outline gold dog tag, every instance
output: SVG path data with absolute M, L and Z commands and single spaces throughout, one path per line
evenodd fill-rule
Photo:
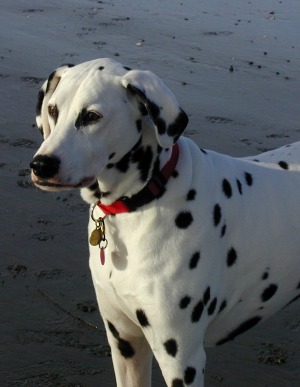
M 92 232 L 89 239 L 89 243 L 93 246 L 98 246 L 103 237 L 103 232 L 102 234 L 101 228 L 97 228 L 92 231 Z

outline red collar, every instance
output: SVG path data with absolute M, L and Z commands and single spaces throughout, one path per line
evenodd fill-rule
M 156 198 L 159 198 L 165 191 L 165 187 L 168 181 L 175 169 L 178 161 L 179 155 L 179 149 L 178 144 L 175 144 L 172 149 L 172 153 L 170 159 L 160 171 L 154 175 L 143 189 L 136 194 L 129 198 L 127 197 L 122 198 L 109 205 L 103 205 L 100 201 L 96 204 L 102 211 L 105 215 L 114 215 L 122 213 L 130 212 L 134 211 L 138 208 L 149 203 Z

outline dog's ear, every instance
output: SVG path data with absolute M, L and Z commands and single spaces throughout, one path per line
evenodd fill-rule
M 53 71 L 48 78 L 44 83 L 41 88 L 38 94 L 37 102 L 36 107 L 36 121 L 38 128 L 41 132 L 45 140 L 50 134 L 50 127 L 48 119 L 48 103 L 52 95 L 60 81 L 64 73 L 69 67 L 73 67 L 75 65 L 68 64 L 60 67 Z
M 140 110 L 143 115 L 148 115 L 153 123 L 155 128 L 157 141 L 164 148 L 169 148 L 176 142 L 188 123 L 188 116 L 180 107 L 175 97 L 159 77 L 149 71 L 131 70 L 122 79 L 122 85 L 137 99 L 140 104 Z

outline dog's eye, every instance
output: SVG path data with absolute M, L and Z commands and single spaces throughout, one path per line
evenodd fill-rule
M 56 122 L 58 118 L 58 111 L 57 106 L 53 105 L 49 105 L 48 108 L 48 114 L 53 118 L 54 122 Z
M 97 112 L 93 111 L 88 111 L 85 118 L 87 124 L 91 124 L 95 123 L 102 118 L 102 115 Z

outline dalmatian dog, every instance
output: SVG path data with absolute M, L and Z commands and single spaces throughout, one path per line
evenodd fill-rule
M 151 385 L 151 364 L 154 353 L 168 387 L 203 386 L 206 358 L 204 347 L 224 344 L 233 339 L 300 297 L 300 142 L 247 159 L 240 159 L 197 148 L 195 143 L 181 135 L 188 123 L 188 118 L 171 92 L 157 76 L 148 71 L 132 70 L 110 59 L 98 59 L 74 66 L 65 65 L 52 72 L 39 93 L 37 107 L 37 124 L 44 137 L 44 141 L 31 162 L 32 180 L 37 187 L 49 191 L 79 188 L 84 200 L 91 204 L 89 228 L 90 242 L 90 266 L 97 299 L 108 337 L 118 387 L 146 387 Z

